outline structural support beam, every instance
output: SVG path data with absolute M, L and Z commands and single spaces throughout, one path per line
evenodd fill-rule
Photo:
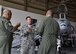
M 74 9 L 72 8 L 76 8 L 76 5 L 73 5 L 76 3 L 70 3 L 74 1 L 69 1 L 67 2 L 66 3 L 66 4 L 69 8 Z M 56 4 L 56 5 L 60 3 L 62 1 L 56 1 L 58 0 L 55 1 L 51 0 L 48 2 L 52 3 Z
M 24 10 L 27 11 L 28 3 L 28 1 L 26 0 L 24 0 L 24 6 L 25 4 Z
M 0 0 L 0 6 L 2 4 L 2 0 Z
M 27 2 L 27 0 L 24 0 L 24 3 L 19 3 L 11 0 L 4 0 L 4 1 L 10 2 L 15 4 L 21 5 L 25 7 L 25 11 L 27 11 L 27 7 L 30 7 L 35 9 L 37 9 L 42 11 L 45 11 L 50 8 L 48 7 L 48 2 L 49 2 L 49 0 L 48 1 L 46 0 L 47 2 L 46 2 L 46 5 L 45 8 L 41 8 L 35 5 L 35 4 L 32 4 L 31 2 Z M 53 8 L 56 8 L 56 6 L 51 7 L 53 9 Z M 24 3 L 26 3 L 24 4 Z
M 3 0 L 5 1 L 16 4 L 20 5 L 25 6 L 25 4 L 20 3 L 10 0 Z
M 49 6 L 49 0 L 45 0 L 45 7 L 47 11 L 49 8 L 48 4 Z
M 27 5 L 20 3 L 14 1 L 8 0 L 4 0 L 8 2 L 9 2 L 20 5 L 24 6 L 26 7 L 24 8 L 29 7 L 40 10 L 45 11 L 45 9 L 40 8 L 36 6 L 35 7 L 35 3 L 34 5 L 30 2 L 27 4 L 26 2 Z

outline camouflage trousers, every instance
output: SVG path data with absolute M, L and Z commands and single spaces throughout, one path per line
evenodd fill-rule
M 20 52 L 20 54 L 35 54 L 35 49 L 34 51 L 35 46 L 30 44 L 28 40 L 27 41 L 27 37 L 23 37 L 22 40 Z

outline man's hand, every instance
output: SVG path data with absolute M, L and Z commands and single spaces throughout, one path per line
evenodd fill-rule
M 18 23 L 14 26 L 13 27 L 13 31 L 12 29 L 13 32 L 17 30 L 18 28 L 19 26 L 20 28 L 21 23 L 20 22 Z
M 17 23 L 15 27 L 18 27 L 16 28 L 20 27 L 21 23 L 19 23 L 21 22 Z
M 32 32 L 31 28 L 27 28 L 26 31 L 27 32 Z

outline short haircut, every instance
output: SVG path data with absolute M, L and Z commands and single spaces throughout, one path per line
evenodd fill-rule
M 51 12 L 53 17 L 54 13 L 54 10 L 53 9 L 49 9 L 45 12 L 48 13 L 46 12 Z
M 29 18 L 32 20 L 32 19 L 29 15 L 28 17 L 27 15 L 26 20 Z
M 7 9 L 5 9 L 4 8 L 3 13 L 8 12 L 6 13 L 10 12 L 8 13 L 12 14 L 11 10 Z

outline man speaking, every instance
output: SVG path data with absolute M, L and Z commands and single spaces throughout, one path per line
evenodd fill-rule
M 20 25 L 20 23 L 17 23 L 16 26 L 13 26 L 10 21 L 11 19 L 12 14 L 11 10 L 7 9 L 6 9 L 2 11 L 4 12 L 3 13 L 1 17 L 0 18 L 0 54 L 11 54 L 11 48 L 13 37 L 13 33 L 16 29 L 17 31 L 17 29 Z

